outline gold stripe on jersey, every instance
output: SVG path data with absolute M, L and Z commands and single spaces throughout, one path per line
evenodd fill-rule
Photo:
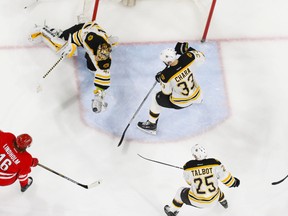
M 217 199 L 219 198 L 220 192 L 219 188 L 218 188 L 216 193 L 211 196 L 207 197 L 202 197 L 198 196 L 195 194 L 190 190 L 189 189 L 189 193 L 188 195 L 190 200 L 194 201 L 192 202 L 205 203 L 211 203 Z
M 82 31 L 82 29 L 80 29 L 77 33 L 78 35 L 77 36 L 79 40 L 79 41 L 81 44 L 82 46 L 83 44 Z
M 233 184 L 235 180 L 234 179 L 234 178 L 231 174 L 230 172 L 229 175 L 223 180 L 221 180 L 222 183 L 229 187 Z
M 175 206 L 173 207 L 180 208 L 182 207 L 184 203 L 181 201 L 179 201 L 174 198 L 172 202 L 173 205 Z
M 110 80 L 108 81 L 104 81 L 96 79 L 94 81 L 95 84 L 98 84 L 106 86 L 110 84 Z
M 110 75 L 105 75 L 97 74 L 96 73 L 95 78 L 97 77 L 97 78 L 105 80 L 105 79 L 109 79 L 110 81 Z
M 105 76 L 105 75 L 96 74 L 95 77 L 94 82 L 95 84 L 99 84 L 105 86 L 111 85 L 110 84 L 110 75 Z
M 199 98 L 201 91 L 200 87 L 198 86 L 195 91 L 191 96 L 184 98 L 176 98 L 171 95 L 171 98 L 170 98 L 173 103 L 178 104 L 184 104 L 188 103 L 192 100 L 197 100 Z
M 75 32 L 72 37 L 73 37 L 73 41 L 76 45 L 77 43 L 77 46 L 81 46 L 82 45 L 79 39 L 79 38 L 78 34 L 79 36 L 79 32 Z
M 169 78 L 168 82 L 172 79 L 176 77 L 184 71 L 188 69 L 187 68 L 191 67 L 190 66 L 194 61 L 193 59 L 191 62 L 181 69 L 182 70 L 177 71 L 177 73 L 176 73 L 172 76 Z

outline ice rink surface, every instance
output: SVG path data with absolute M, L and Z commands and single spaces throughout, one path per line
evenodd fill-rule
M 184 205 L 178 216 L 198 215 L 253 216 L 286 215 L 288 210 L 287 180 L 274 187 L 271 183 L 288 175 L 287 142 L 288 115 L 287 58 L 288 43 L 287 12 L 288 3 L 283 0 L 268 1 L 228 0 L 217 1 L 213 18 L 206 43 L 200 43 L 211 0 L 138 0 L 136 6 L 129 8 L 114 0 L 100 0 L 97 21 L 108 33 L 119 37 L 120 42 L 113 55 L 111 74 L 112 85 L 108 96 L 109 104 L 107 112 L 97 115 L 90 112 L 90 89 L 92 76 L 84 68 L 84 62 L 80 55 L 71 59 L 66 59 L 53 70 L 44 81 L 42 77 L 59 57 L 43 45 L 32 45 L 27 38 L 34 25 L 46 22 L 48 26 L 64 29 L 75 24 L 83 6 L 82 0 L 41 0 L 35 7 L 23 10 L 30 0 L 1 0 L 0 5 L 0 57 L 1 61 L 0 86 L 0 129 L 18 134 L 30 133 L 34 140 L 29 152 L 43 164 L 83 184 L 89 184 L 99 179 L 103 180 L 100 186 L 87 190 L 39 167 L 33 168 L 31 175 L 34 179 L 33 185 L 22 195 L 18 183 L 0 189 L 0 216 L 93 216 L 131 216 L 164 215 L 163 206 L 171 202 L 178 187 L 185 186 L 181 170 L 146 161 L 137 156 L 138 153 L 149 158 L 180 166 L 191 159 L 190 149 L 193 144 L 199 143 L 205 146 L 210 156 L 219 159 L 241 182 L 240 187 L 231 189 L 220 185 L 229 203 L 227 211 L 218 205 L 209 209 L 196 209 Z M 147 119 L 150 97 L 126 132 L 127 136 L 120 148 L 116 147 L 124 129 L 154 81 L 154 76 L 162 67 L 158 54 L 161 49 L 171 46 L 178 41 L 189 41 L 190 45 L 204 52 L 207 58 L 196 77 L 204 92 L 204 103 L 196 108 L 178 112 L 163 110 L 160 119 L 158 136 L 153 137 L 136 130 L 137 121 Z M 35 92 L 39 82 L 43 87 L 42 93 Z M 140 85 L 142 80 L 146 85 Z

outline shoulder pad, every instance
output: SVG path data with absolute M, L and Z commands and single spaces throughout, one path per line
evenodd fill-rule
M 221 162 L 213 158 L 208 158 L 210 159 L 198 160 L 191 160 L 189 161 L 183 166 L 184 170 L 185 170 L 201 166 L 214 165 L 221 165 Z
M 88 46 L 92 49 L 97 51 L 98 46 L 103 43 L 106 42 L 104 39 L 95 33 L 94 32 L 90 32 L 86 35 L 85 39 L 85 43 L 89 45 Z

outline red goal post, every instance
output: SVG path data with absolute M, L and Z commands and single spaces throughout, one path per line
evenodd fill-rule
M 206 40 L 210 25 L 215 7 L 216 3 L 217 0 L 212 0 L 212 1 L 206 22 L 203 34 L 201 40 L 201 42 L 205 42 Z M 93 11 L 92 16 L 92 21 L 95 21 L 97 16 L 98 8 L 100 0 L 89 0 L 84 0 L 83 13 L 84 15 L 86 9 L 84 8 L 87 7 L 91 7 L 91 3 L 89 4 L 86 2 L 89 1 L 93 3 L 93 1 L 94 1 Z M 126 6 L 133 6 L 135 5 L 137 0 L 121 0 L 122 4 Z

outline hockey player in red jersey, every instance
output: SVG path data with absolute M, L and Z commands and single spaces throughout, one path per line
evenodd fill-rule
M 80 47 L 84 48 L 86 52 L 85 56 L 87 64 L 87 68 L 94 73 L 94 84 L 95 88 L 93 92 L 95 97 L 92 101 L 92 108 L 93 112 L 98 113 L 105 111 L 108 105 L 104 100 L 105 92 L 110 86 L 110 76 L 111 58 L 112 46 L 117 45 L 117 37 L 108 36 L 105 30 L 96 23 L 94 22 L 86 22 L 77 24 L 63 31 L 54 29 L 47 26 L 40 27 L 36 27 L 29 39 L 34 42 L 44 42 L 49 47 L 61 55 L 69 58 L 77 54 L 77 48 Z
M 199 65 L 205 60 L 205 56 L 202 52 L 198 51 L 191 47 L 189 47 L 187 42 L 182 43 L 178 42 L 174 49 L 170 48 L 163 50 L 160 55 L 160 59 L 166 64 L 166 68 L 156 74 L 155 79 L 159 82 L 161 86 L 161 90 L 153 97 L 149 112 L 149 119 L 145 122 L 138 122 L 137 127 L 145 132 L 152 134 L 156 134 L 158 120 L 162 108 L 177 109 L 182 109 L 188 107 L 193 104 L 202 102 L 202 96 L 201 89 L 194 77 L 195 66 Z
M 240 184 L 240 180 L 237 178 L 232 176 L 230 172 L 226 170 L 223 164 L 219 161 L 213 158 L 207 158 L 207 154 L 204 147 L 197 144 L 191 148 L 193 160 L 188 161 L 183 167 L 184 171 L 183 175 L 185 180 L 190 187 L 180 187 L 177 192 L 170 206 L 166 205 L 164 208 L 165 213 L 169 216 L 175 216 L 179 213 L 179 209 L 185 204 L 198 208 L 204 208 L 213 206 L 219 202 L 224 208 L 228 208 L 228 203 L 225 198 L 224 194 L 220 189 L 218 185 L 218 180 L 228 187 L 238 187 Z
M 29 188 L 33 182 L 33 178 L 28 175 L 31 171 L 31 167 L 34 167 L 38 165 L 38 159 L 31 156 L 26 150 L 32 144 L 32 139 L 30 135 L 26 134 L 22 134 L 16 137 L 11 133 L 0 131 L 0 186 L 7 186 L 12 184 L 18 179 L 20 183 L 21 192 L 25 192 Z

